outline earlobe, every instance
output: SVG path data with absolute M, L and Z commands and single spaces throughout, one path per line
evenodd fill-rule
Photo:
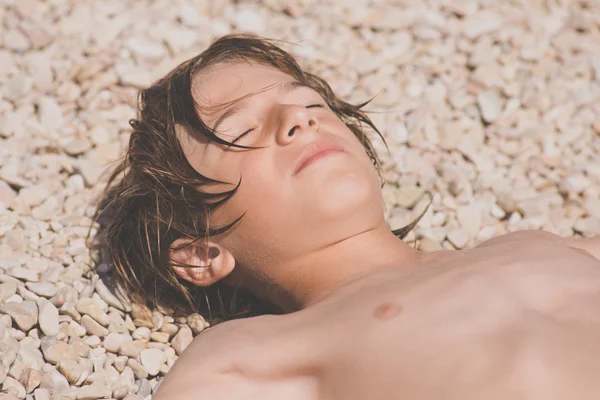
M 177 239 L 171 246 L 169 252 L 173 270 L 180 277 L 192 283 L 197 286 L 209 286 L 215 283 L 231 273 L 235 265 L 235 260 L 232 254 L 225 248 L 213 242 L 195 241 L 188 239 Z M 179 266 L 177 264 L 189 265 L 189 267 Z

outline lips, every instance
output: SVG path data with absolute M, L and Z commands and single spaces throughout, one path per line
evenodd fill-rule
M 326 156 L 329 152 L 346 152 L 342 146 L 334 142 L 326 140 L 317 140 L 305 145 L 297 159 L 294 170 L 294 176 L 303 169 L 303 168 L 322 156 Z

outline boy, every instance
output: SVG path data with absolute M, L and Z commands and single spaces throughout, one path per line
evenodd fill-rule
M 149 300 L 179 312 L 204 310 L 212 318 L 216 301 L 222 303 L 220 318 L 234 318 L 199 335 L 172 368 L 154 399 L 410 399 L 599 398 L 600 389 L 596 374 L 600 367 L 600 268 L 598 239 L 566 239 L 547 232 L 523 231 L 497 237 L 469 250 L 422 253 L 401 241 L 419 219 L 404 228 L 391 232 L 385 223 L 378 158 L 362 128 L 367 125 L 379 133 L 362 109 L 338 99 L 324 80 L 302 70 L 291 56 L 270 41 L 247 35 L 229 35 L 214 42 L 204 53 L 184 63 L 140 94 L 139 117 L 131 122 L 133 129 L 126 159 L 110 181 L 108 192 L 114 211 L 107 233 L 109 255 L 121 282 L 137 301 Z M 236 297 L 238 287 L 246 298 Z M 206 288 L 198 297 L 197 287 Z

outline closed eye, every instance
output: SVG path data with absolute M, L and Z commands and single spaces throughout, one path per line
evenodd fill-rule
M 233 144 L 237 141 L 251 132 L 257 128 L 252 128 L 244 132 L 232 141 L 231 144 Z M 229 147 L 230 147 L 230 145 L 226 146 Z
M 231 142 L 231 144 L 233 144 L 257 128 L 252 128 L 244 132 Z M 320 103 L 316 104 L 307 105 L 306 108 L 324 108 L 325 106 L 324 104 Z M 226 146 L 229 147 L 230 147 L 230 145 Z

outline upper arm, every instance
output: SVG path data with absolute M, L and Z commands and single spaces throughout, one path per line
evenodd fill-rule
M 585 250 L 586 251 L 599 260 L 600 260 L 600 235 L 591 237 L 583 238 L 568 237 L 570 238 L 563 238 L 563 242 L 568 246 L 569 246 Z
M 235 320 L 222 323 L 210 328 L 199 334 L 180 356 L 167 374 L 153 398 L 155 400 L 174 400 L 196 398 L 222 399 L 226 400 L 244 398 L 239 391 L 243 383 L 240 379 L 235 379 L 235 356 L 241 351 L 244 344 L 242 329 L 244 325 L 241 320 Z

